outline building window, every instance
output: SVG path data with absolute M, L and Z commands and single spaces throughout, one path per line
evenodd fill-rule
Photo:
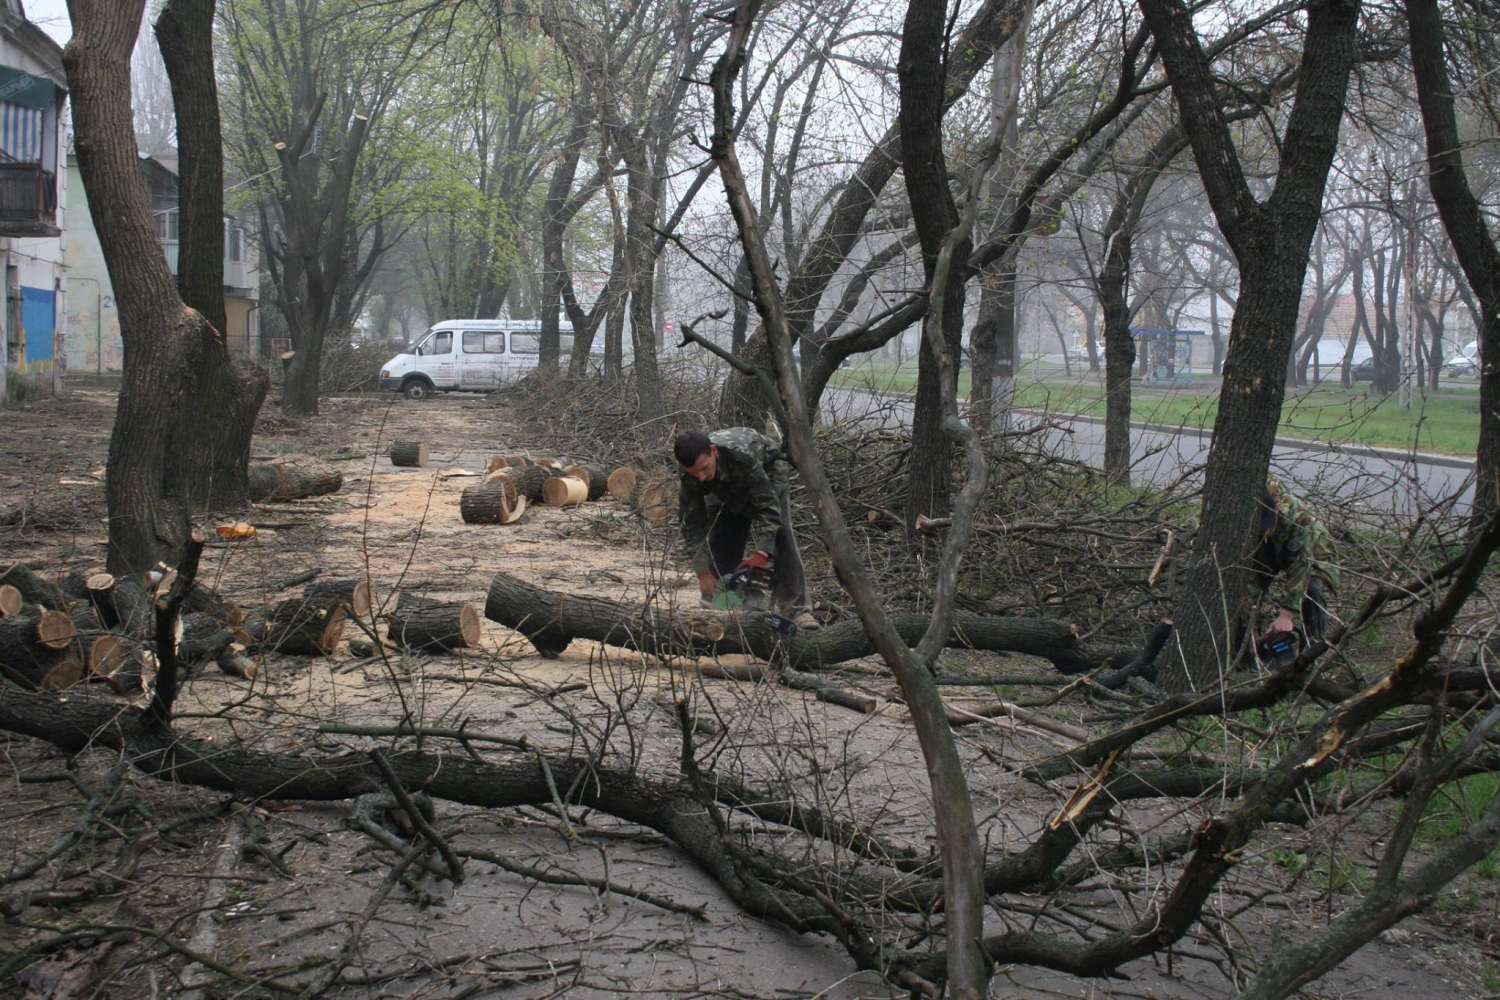
M 175 208 L 155 211 L 156 225 L 159 239 L 166 241 L 177 241 L 179 237 L 179 210 Z

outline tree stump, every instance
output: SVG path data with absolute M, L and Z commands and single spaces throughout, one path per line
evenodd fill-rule
M 247 498 L 253 502 L 296 500 L 335 492 L 342 486 L 342 472 L 332 467 L 306 458 L 293 462 L 284 461 L 251 463 L 248 468 L 248 481 Z
M 494 524 L 513 523 L 524 510 L 524 501 L 520 497 L 514 480 L 505 476 L 497 476 L 485 482 L 465 488 L 460 496 L 460 511 L 463 522 L 473 524 Z
M 340 603 L 330 608 L 314 607 L 301 598 L 289 598 L 268 609 L 263 616 L 247 618 L 234 632 L 234 640 L 250 648 L 263 648 L 289 655 L 327 655 L 336 648 L 342 636 L 343 622 L 346 612 Z
M 588 484 L 586 480 L 565 476 L 548 479 L 543 486 L 543 500 L 548 505 L 554 507 L 576 506 L 586 501 L 588 497 Z
M 615 499 L 622 502 L 626 502 L 630 499 L 642 477 L 636 470 L 628 467 L 616 467 L 607 477 L 607 492 Z
M 17 614 L 23 609 L 25 603 L 20 591 L 11 584 L 0 585 L 0 617 Z
M 422 467 L 426 465 L 429 457 L 428 448 L 425 442 L 407 441 L 393 441 L 390 447 L 389 455 L 392 465 L 400 467 Z
M 77 635 L 76 626 L 67 612 L 34 607 L 0 619 L 0 673 L 26 688 L 34 689 L 40 686 L 48 671 L 69 657 L 69 649 Z
M 530 503 L 541 502 L 543 485 L 549 477 L 544 469 L 535 466 L 505 468 L 494 474 L 490 481 L 506 479 L 515 484 L 517 492 Z
M 400 593 L 395 611 L 390 616 L 388 635 L 389 639 L 402 647 L 424 650 L 452 651 L 477 645 L 482 634 L 478 612 L 471 604 L 459 602 L 441 602 L 407 593 Z
M 639 484 L 632 493 L 627 503 L 640 516 L 649 521 L 657 522 L 669 519 L 675 514 L 677 491 L 674 484 L 655 482 Z
M 348 612 L 356 617 L 362 617 L 368 614 L 372 605 L 372 594 L 368 581 L 360 578 L 334 581 L 324 581 L 311 584 L 303 591 L 303 601 L 310 605 L 326 611 L 335 606 L 341 606 Z
M 588 485 L 587 500 L 591 502 L 599 499 L 607 492 L 608 486 L 609 473 L 601 466 L 576 464 L 564 468 L 564 475 L 584 480 Z

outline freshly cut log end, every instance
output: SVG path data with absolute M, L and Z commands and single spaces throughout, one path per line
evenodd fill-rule
M 248 499 L 254 502 L 294 500 L 336 492 L 342 485 L 342 474 L 339 470 L 310 459 L 300 459 L 295 462 L 278 461 L 252 463 L 248 469 Z
M 83 665 L 76 659 L 68 658 L 51 667 L 41 679 L 40 686 L 43 690 L 54 691 L 61 691 L 72 687 L 79 683 L 84 675 Z
M 77 631 L 72 618 L 67 613 L 34 607 L 0 618 L 0 674 L 29 690 L 38 687 L 50 669 L 69 657 Z
M 460 511 L 463 522 L 473 524 L 498 524 L 511 523 L 520 515 L 517 506 L 520 499 L 515 482 L 507 476 L 496 476 L 492 480 L 463 489 L 460 498 Z
M 472 604 L 455 602 L 451 603 L 439 602 L 409 594 L 401 594 L 390 620 L 389 638 L 400 646 L 413 649 L 440 651 L 449 651 L 476 646 L 481 638 L 481 627 L 478 613 Z
M 257 533 L 255 528 L 251 523 L 241 521 L 227 524 L 216 525 L 216 533 L 223 539 L 233 540 L 252 537 Z
M 71 616 L 65 612 L 48 610 L 41 613 L 37 623 L 36 632 L 39 643 L 51 649 L 65 649 L 76 637 L 77 631 Z
M 520 455 L 504 456 L 504 464 L 499 468 L 519 468 L 531 466 L 533 462 L 528 456 Z
M 508 467 L 508 461 L 505 456 L 498 455 L 490 457 L 485 470 L 486 474 L 493 473 L 501 469 Z
M 647 483 L 637 486 L 629 501 L 629 505 L 645 520 L 657 522 L 669 519 L 674 515 L 678 496 L 678 492 L 673 484 L 661 483 Z
M 544 469 L 534 466 L 503 469 L 491 479 L 492 482 L 502 478 L 508 479 L 515 485 L 517 492 L 530 503 L 541 502 L 543 486 L 549 477 Z
M 247 680 L 253 680 L 258 676 L 259 668 L 256 662 L 246 657 L 239 649 L 232 645 L 220 653 L 216 660 L 216 664 L 221 671 L 229 675 Z
M 408 441 L 393 441 L 389 452 L 392 465 L 400 467 L 424 467 L 427 463 L 429 454 L 428 447 L 425 442 Z
M 584 480 L 566 476 L 547 479 L 543 486 L 543 500 L 548 505 L 554 507 L 576 506 L 586 501 L 588 496 L 588 483 Z
M 576 464 L 564 468 L 564 475 L 584 480 L 588 485 L 587 500 L 592 502 L 599 499 L 607 492 L 609 474 L 604 468 L 597 466 Z
M 24 606 L 24 600 L 19 590 L 10 584 L 0 585 L 0 616 L 14 615 L 20 612 Z
M 640 480 L 640 476 L 634 469 L 627 467 L 618 467 L 608 474 L 606 488 L 611 497 L 622 502 L 629 501 L 633 494 Z
M 356 617 L 362 617 L 368 614 L 372 605 L 372 593 L 368 581 L 363 579 L 349 579 L 333 581 L 324 581 L 311 584 L 303 591 L 303 599 L 308 605 L 326 610 L 336 605 L 341 606 Z
M 548 470 L 554 469 L 560 467 L 557 461 L 553 459 L 544 457 L 535 460 L 533 464 L 538 467 Z
M 24 606 L 39 605 L 55 609 L 65 609 L 70 602 L 66 594 L 59 588 L 32 571 L 25 564 L 17 563 L 0 572 L 0 585 L 10 585 L 20 592 Z M 0 566 L 5 566 L 4 562 L 0 560 Z

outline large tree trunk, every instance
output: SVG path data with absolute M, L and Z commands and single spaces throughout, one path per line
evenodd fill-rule
M 1272 194 L 1259 203 L 1252 194 L 1231 138 L 1210 65 L 1197 36 L 1189 9 L 1178 0 L 1139 0 L 1160 50 L 1205 187 L 1220 227 L 1241 267 L 1241 285 L 1225 362 L 1220 407 L 1206 465 L 1201 522 L 1187 566 L 1175 615 L 1178 630 L 1177 655 L 1167 658 L 1161 679 L 1170 688 L 1203 687 L 1215 682 L 1228 665 L 1226 652 L 1232 623 L 1246 612 L 1247 576 L 1243 566 L 1252 547 L 1256 505 L 1262 495 L 1284 397 L 1287 363 L 1295 338 L 1299 299 L 1328 174 L 1335 152 L 1349 76 L 1355 60 L 1359 4 L 1356 0 L 1334 0 L 1309 8 L 1296 93 L 1281 144 L 1283 153 Z
M 1426 135 L 1430 189 L 1449 238 L 1479 307 L 1480 379 L 1480 433 L 1477 454 L 1474 523 L 1480 525 L 1500 506 L 1500 253 L 1488 229 L 1482 210 L 1470 187 L 1463 164 L 1452 89 L 1446 67 L 1442 23 L 1436 0 L 1406 0 L 1413 64 Z
M 178 290 L 185 304 L 201 313 L 209 325 L 201 330 L 201 359 L 190 380 L 168 444 L 167 489 L 183 497 L 194 510 L 214 510 L 241 505 L 246 499 L 246 473 L 255 421 L 269 387 L 269 373 L 256 364 L 237 362 L 228 348 L 223 286 L 224 220 L 222 139 L 213 58 L 213 28 L 216 0 L 167 0 L 156 25 L 156 36 L 172 86 L 179 153 L 180 244 Z
M 942 44 L 945 3 L 928 0 L 913 0 L 909 7 L 898 68 L 903 171 L 914 223 L 922 249 L 926 281 L 930 284 L 944 240 L 958 222 L 942 145 L 945 81 Z M 942 426 L 939 360 L 925 343 L 919 354 L 918 379 L 912 423 L 912 448 L 905 514 L 906 524 L 914 524 L 918 515 L 946 516 L 951 507 L 953 446 Z M 966 288 L 964 278 L 972 245 L 966 238 L 954 252 L 951 280 L 944 287 L 943 351 L 956 359 L 960 354 Z M 956 379 L 957 363 L 949 367 Z
M 63 54 L 72 92 L 76 150 L 90 209 L 117 299 L 125 362 L 107 463 L 106 495 L 109 518 L 108 569 L 118 574 L 142 574 L 162 559 L 174 563 L 187 537 L 189 498 L 167 491 L 168 446 L 177 416 L 186 404 L 184 389 L 201 366 L 203 345 L 213 336 L 201 314 L 183 306 L 159 242 L 141 175 L 130 104 L 129 58 L 139 30 L 144 0 L 69 0 L 74 35 Z

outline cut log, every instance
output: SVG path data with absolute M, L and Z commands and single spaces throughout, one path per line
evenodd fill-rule
M 609 473 L 601 466 L 575 464 L 564 468 L 564 475 L 584 480 L 588 485 L 587 500 L 591 502 L 599 499 L 607 492 L 608 486 Z
M 98 573 L 89 578 L 89 601 L 105 628 L 120 631 L 138 638 L 151 637 L 155 629 L 153 601 L 145 589 L 131 577 L 117 578 L 107 573 Z
M 428 447 L 425 442 L 409 441 L 393 441 L 390 448 L 389 454 L 392 465 L 400 467 L 422 467 L 426 465 L 429 457 Z
M 611 497 L 619 501 L 624 502 L 630 499 L 642 477 L 636 470 L 628 467 L 618 467 L 608 474 L 607 483 L 607 490 Z
M 21 593 L 17 588 L 9 584 L 0 585 L 0 616 L 17 614 L 21 611 L 25 603 Z
M 0 673 L 29 690 L 38 687 L 49 670 L 69 656 L 69 649 L 78 634 L 70 614 L 37 606 L 0 619 Z
M 87 583 L 87 577 L 77 571 L 69 571 L 58 584 L 58 588 L 66 598 L 72 601 L 86 600 L 88 596 Z
M 215 530 L 218 536 L 227 540 L 237 540 L 256 536 L 256 527 L 248 522 L 240 521 L 217 525 Z
M 237 603 L 223 597 L 211 588 L 201 583 L 195 583 L 186 596 L 183 606 L 184 612 L 193 612 L 205 614 L 226 625 L 237 625 L 244 619 L 244 613 Z
M 504 456 L 504 464 L 500 468 L 519 468 L 531 466 L 533 463 L 529 456 L 519 455 Z
M 543 500 L 548 506 L 557 507 L 575 506 L 584 503 L 588 497 L 588 484 L 586 480 L 565 476 L 548 479 L 543 486 Z
M 68 657 L 50 668 L 42 678 L 39 686 L 44 690 L 53 691 L 61 691 L 72 687 L 79 683 L 84 675 L 84 667 L 76 658 Z
M 228 675 L 248 680 L 254 680 L 258 675 L 258 664 L 242 654 L 242 647 L 232 643 L 231 646 L 222 651 L 216 659 L 216 663 L 220 670 Z
M 24 605 L 42 605 L 48 608 L 61 610 L 67 607 L 70 602 L 66 595 L 59 588 L 32 571 L 25 564 L 17 563 L 0 572 L 0 585 L 10 585 L 20 593 Z
M 669 519 L 674 516 L 678 497 L 678 491 L 675 485 L 661 482 L 638 484 L 626 503 L 640 516 L 649 521 L 657 522 Z
M 295 461 L 283 461 L 251 463 L 248 470 L 248 498 L 253 502 L 293 500 L 336 492 L 342 485 L 342 473 L 337 469 L 304 457 Z
M 549 477 L 544 469 L 534 466 L 508 468 L 499 471 L 491 478 L 491 482 L 503 478 L 514 483 L 518 493 L 530 503 L 541 502 L 543 485 Z
M 182 634 L 177 646 L 177 654 L 182 663 L 191 666 L 216 658 L 233 640 L 234 633 L 228 624 L 206 613 L 190 613 L 181 616 Z
M 247 617 L 234 632 L 234 640 L 250 648 L 261 648 L 289 655 L 327 655 L 336 648 L 342 636 L 343 622 L 346 612 L 341 604 L 335 604 L 330 608 L 312 606 L 301 598 L 289 598 L 268 609 L 264 615 Z
M 507 467 L 509 463 L 505 457 L 500 455 L 494 455 L 489 460 L 484 471 L 487 475 Z
M 463 522 L 471 524 L 486 524 L 511 523 L 520 516 L 517 507 L 519 496 L 515 482 L 507 476 L 497 476 L 490 480 L 464 489 L 460 498 L 460 511 Z
M 458 602 L 441 602 L 403 592 L 399 596 L 395 611 L 391 614 L 388 635 L 391 641 L 402 647 L 433 651 L 452 651 L 477 645 L 481 635 L 480 617 L 472 604 Z
M 874 654 L 875 648 L 859 620 L 849 620 L 787 638 L 771 629 L 764 613 L 719 614 L 714 612 L 677 610 L 648 604 L 619 602 L 586 595 L 551 592 L 502 572 L 493 577 L 485 606 L 485 616 L 526 636 L 543 656 L 556 657 L 576 638 L 662 655 L 746 653 L 805 671 Z M 1075 673 L 1110 663 L 1125 663 L 1135 655 L 1135 649 L 1082 646 L 1068 622 L 1044 618 L 988 617 L 958 613 L 945 643 L 951 647 L 1012 652 L 1049 659 L 1063 673 Z M 896 613 L 889 618 L 904 642 L 914 647 L 930 624 L 930 617 L 920 613 Z M 728 625 L 721 641 L 711 642 L 697 636 L 691 626 L 695 620 L 718 622 Z
M 303 600 L 311 606 L 327 610 L 340 605 L 353 616 L 362 617 L 368 614 L 372 605 L 372 594 L 368 581 L 360 579 L 314 582 L 303 591 Z

